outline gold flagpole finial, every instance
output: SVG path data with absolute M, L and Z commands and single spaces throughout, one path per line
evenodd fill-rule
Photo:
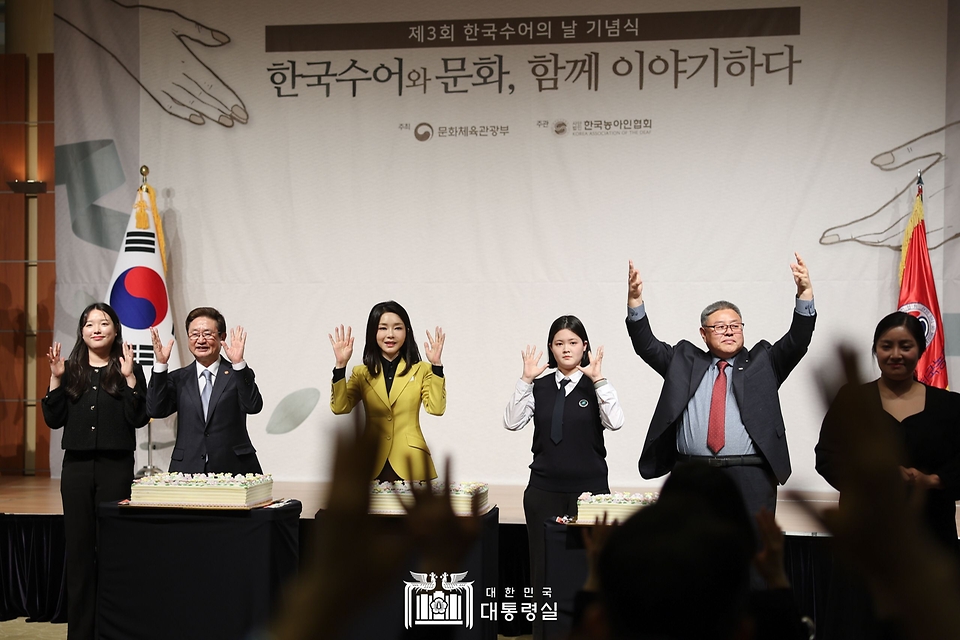
M 142 165 L 139 171 L 142 177 L 141 190 L 146 185 L 147 181 L 147 177 L 149 173 L 149 169 L 146 165 Z

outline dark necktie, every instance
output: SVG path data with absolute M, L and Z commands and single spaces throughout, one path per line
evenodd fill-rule
M 204 370 L 201 375 L 204 377 L 205 383 L 203 390 L 201 392 L 201 399 L 204 417 L 205 421 L 207 419 L 210 399 L 212 394 L 212 373 L 208 370 Z
M 725 368 L 730 364 L 721 359 L 717 364 L 719 372 L 713 388 L 708 425 L 707 446 L 715 455 L 725 446 L 725 425 L 726 381 Z
M 572 381 L 568 378 L 563 378 L 559 385 L 559 390 L 556 399 L 552 418 L 551 439 L 556 445 L 562 440 L 562 429 L 564 405 L 566 397 L 565 390 L 565 386 Z

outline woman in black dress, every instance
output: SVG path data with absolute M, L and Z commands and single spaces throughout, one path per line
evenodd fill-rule
M 841 492 L 840 506 L 842 510 L 846 459 L 843 451 L 842 436 L 844 410 L 860 399 L 873 403 L 877 414 L 899 438 L 903 455 L 900 471 L 904 481 L 913 489 L 926 491 L 924 498 L 924 519 L 932 536 L 959 559 L 955 501 L 960 497 L 960 395 L 919 383 L 915 377 L 917 364 L 926 347 L 925 331 L 919 320 L 910 314 L 896 311 L 882 319 L 874 334 L 873 349 L 881 374 L 877 380 L 863 385 L 861 398 L 855 398 L 858 389 L 849 385 L 842 387 L 825 416 L 816 448 L 816 468 L 820 475 Z M 825 636 L 857 640 L 872 640 L 904 637 L 896 622 L 889 603 L 872 597 L 862 579 L 837 567 L 829 590 L 831 594 L 824 621 L 818 620 L 818 628 Z
M 881 373 L 879 379 L 865 385 L 868 398 L 882 408 L 882 415 L 892 426 L 900 437 L 905 458 L 901 462 L 901 473 L 905 482 L 914 487 L 926 490 L 925 519 L 932 534 L 955 554 L 959 554 L 955 501 L 960 498 L 960 395 L 919 383 L 915 377 L 916 366 L 926 346 L 924 327 L 917 318 L 907 313 L 895 312 L 882 319 L 875 330 L 873 349 Z M 816 447 L 816 470 L 833 486 L 842 492 L 842 482 L 844 458 L 838 450 L 837 436 L 839 413 L 836 409 L 854 389 L 843 387 L 823 420 L 819 442 Z
M 95 638 L 97 559 L 96 507 L 99 503 L 129 498 L 134 474 L 135 430 L 148 422 L 145 405 L 146 382 L 141 367 L 135 363 L 131 346 L 122 340 L 120 321 L 108 304 L 95 303 L 85 309 L 79 321 L 76 344 L 67 360 L 61 358 L 61 343 L 54 343 L 48 353 L 51 374 L 49 391 L 42 401 L 43 416 L 50 429 L 64 428 L 61 445 L 65 451 L 60 484 L 64 517 L 67 557 L 68 639 Z

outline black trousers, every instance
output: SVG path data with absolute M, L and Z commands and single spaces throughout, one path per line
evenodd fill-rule
M 763 506 L 772 514 L 776 514 L 777 498 L 777 481 L 771 470 L 765 466 L 736 466 L 726 467 L 722 469 L 728 477 L 732 479 L 739 489 L 748 512 L 753 517 Z
M 776 478 L 770 469 L 765 466 L 735 466 L 722 468 L 726 475 L 732 479 L 739 489 L 750 517 L 750 523 L 759 542 L 759 532 L 758 525 L 754 517 L 762 507 L 775 516 L 777 503 L 777 482 Z M 752 590 L 767 590 L 767 584 L 752 564 L 750 570 L 750 583 Z
M 68 634 L 68 640 L 91 640 L 95 638 L 97 584 L 97 505 L 102 502 L 122 500 L 129 497 L 134 474 L 134 451 L 73 451 L 67 450 L 64 455 L 60 487 L 63 507 L 66 547 L 66 567 Z

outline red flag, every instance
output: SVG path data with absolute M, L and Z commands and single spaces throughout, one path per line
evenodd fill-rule
M 948 388 L 942 321 L 927 245 L 922 196 L 923 186 L 922 178 L 918 178 L 918 188 L 913 211 L 904 234 L 899 272 L 900 280 L 899 310 L 917 316 L 923 325 L 926 333 L 926 349 L 918 364 L 916 371 L 917 379 L 924 384 L 944 389 Z

